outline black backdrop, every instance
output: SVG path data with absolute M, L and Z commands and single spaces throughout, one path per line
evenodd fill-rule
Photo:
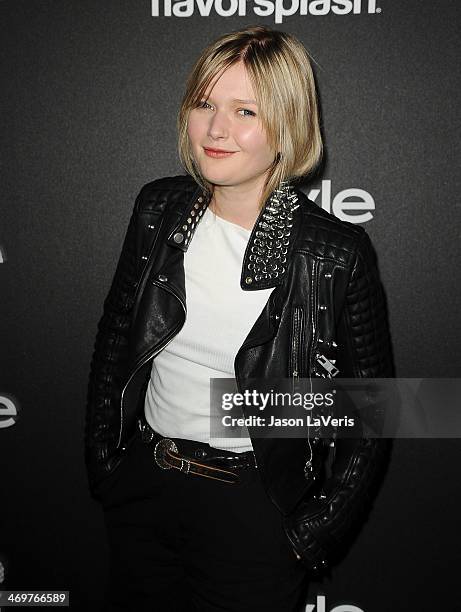
M 151 2 L 138 0 L 6 0 L 0 3 L 2 64 L 2 200 L 0 225 L 1 335 L 0 405 L 1 559 L 6 563 L 5 589 L 70 589 L 73 610 L 96 610 L 107 570 L 107 551 L 100 508 L 88 495 L 83 459 L 83 428 L 87 377 L 97 323 L 114 269 L 135 196 L 146 181 L 182 172 L 176 150 L 175 116 L 191 62 L 211 39 L 227 31 L 258 22 L 296 34 L 315 57 L 327 156 L 322 172 L 304 189 L 325 206 L 336 197 L 375 203 L 364 224 L 375 245 L 387 294 L 399 377 L 457 377 L 461 366 L 459 273 L 460 215 L 458 170 L 459 86 L 458 2 L 384 1 L 371 13 L 364 1 L 358 14 L 293 15 L 275 25 L 273 16 L 257 17 L 248 1 L 246 16 L 224 17 L 212 10 L 209 17 L 151 17 Z M 315 603 L 318 593 L 326 596 L 326 612 L 340 603 L 352 603 L 367 612 L 458 610 L 456 587 L 460 559 L 458 466 L 461 447 L 459 439 L 413 440 L 396 440 L 392 464 L 370 520 L 344 562 L 334 570 L 332 579 L 312 583 L 308 602 Z

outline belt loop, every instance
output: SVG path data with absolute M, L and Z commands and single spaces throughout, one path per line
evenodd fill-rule
M 139 417 L 138 420 L 138 427 L 141 433 L 141 438 L 144 443 L 148 444 L 153 441 L 154 435 L 154 431 L 149 425 L 146 420 L 144 423 L 141 417 Z
M 190 469 L 191 465 L 190 461 L 187 459 L 182 458 L 181 468 L 180 468 L 183 473 L 188 474 L 190 473 Z M 186 466 L 185 470 L 184 467 L 184 466 Z

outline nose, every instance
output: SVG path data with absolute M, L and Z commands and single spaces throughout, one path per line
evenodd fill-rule
M 212 115 L 210 121 L 208 130 L 208 134 L 212 139 L 227 138 L 229 134 L 229 125 L 224 111 L 222 112 L 216 110 Z

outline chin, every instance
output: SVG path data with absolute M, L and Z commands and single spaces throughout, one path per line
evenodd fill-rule
M 201 165 L 200 170 L 202 175 L 209 183 L 223 186 L 232 184 L 235 179 L 235 174 L 228 172 L 224 173 L 223 171 L 214 170 L 214 171 L 208 168 Z

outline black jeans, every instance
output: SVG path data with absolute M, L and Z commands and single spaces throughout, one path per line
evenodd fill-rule
M 257 468 L 239 469 L 240 483 L 230 484 L 199 476 L 185 474 L 175 469 L 162 470 L 154 461 L 153 444 L 145 445 L 138 433 L 122 463 L 110 477 L 103 498 L 104 516 L 111 556 L 110 576 L 104 610 L 191 612 L 299 612 L 304 610 L 307 587 L 306 569 L 297 558 L 283 530 L 280 513 L 265 492 Z M 209 446 L 186 440 L 186 447 L 178 445 L 179 451 L 189 454 L 190 447 Z

